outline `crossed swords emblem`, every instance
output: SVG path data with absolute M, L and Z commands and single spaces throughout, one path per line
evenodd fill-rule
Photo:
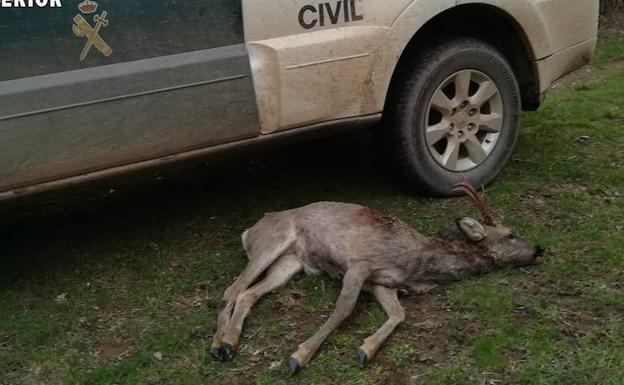
M 80 61 L 85 60 L 92 46 L 95 46 L 104 56 L 110 56 L 113 51 L 109 45 L 99 36 L 100 28 L 108 26 L 109 22 L 107 18 L 107 12 L 103 11 L 100 15 L 95 15 L 93 19 L 96 25 L 93 28 L 86 19 L 81 15 L 77 15 L 73 18 L 74 24 L 72 26 L 73 33 L 79 37 L 86 37 L 87 41 L 80 55 Z

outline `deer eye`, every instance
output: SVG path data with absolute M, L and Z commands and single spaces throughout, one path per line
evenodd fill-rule
M 512 240 L 516 239 L 516 235 L 514 233 L 510 233 L 507 237 L 508 239 Z

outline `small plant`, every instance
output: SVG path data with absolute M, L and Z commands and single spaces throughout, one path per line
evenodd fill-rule
M 391 348 L 389 354 L 393 363 L 399 366 L 403 366 L 413 357 L 418 353 L 414 347 L 409 344 L 403 344 Z

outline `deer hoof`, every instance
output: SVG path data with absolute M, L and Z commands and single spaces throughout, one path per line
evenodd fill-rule
M 298 360 L 292 357 L 290 357 L 288 361 L 288 365 L 292 374 L 296 374 L 300 372 L 301 370 L 301 366 Z
M 365 365 L 368 361 L 368 355 L 365 351 L 360 348 L 358 348 L 357 351 L 357 358 L 360 365 Z
M 231 344 L 227 343 L 224 342 L 219 350 L 223 361 L 231 361 L 233 358 L 235 354 L 235 350 L 233 346 Z
M 224 361 L 224 356 L 223 358 L 221 347 L 213 347 L 209 349 L 209 351 L 210 355 L 216 360 L 220 361 Z

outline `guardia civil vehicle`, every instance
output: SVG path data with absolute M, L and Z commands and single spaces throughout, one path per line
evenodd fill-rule
M 596 42 L 599 0 L 132 0 L 1 0 L 0 17 L 0 200 L 100 178 L 243 149 L 375 125 L 398 168 L 417 189 L 434 194 L 446 194 L 462 174 L 478 185 L 490 182 L 509 159 L 519 131 L 521 110 L 536 110 L 553 81 L 590 61 Z

